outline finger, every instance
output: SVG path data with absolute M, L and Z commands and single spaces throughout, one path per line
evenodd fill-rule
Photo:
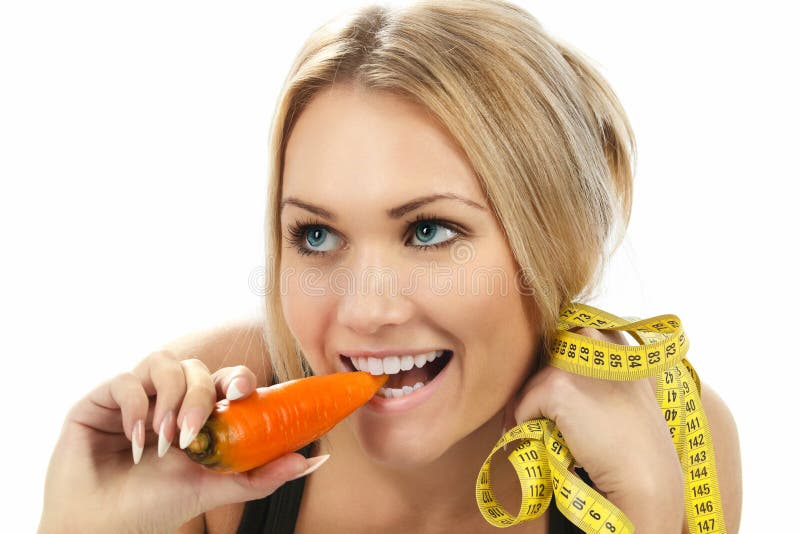
M 273 493 L 282 485 L 290 480 L 311 474 L 329 459 L 329 455 L 320 456 L 307 459 L 298 453 L 289 453 L 269 463 L 246 472 L 216 476 L 212 475 L 214 479 L 212 483 L 208 484 L 208 490 L 202 496 L 210 501 L 203 505 L 205 509 L 215 508 L 221 505 L 257 499 Z
M 175 355 L 168 351 L 159 351 L 151 354 L 136 366 L 133 373 L 140 378 L 145 392 L 150 396 L 156 395 L 156 403 L 151 427 L 161 438 L 163 449 L 163 442 L 171 442 L 176 432 L 175 416 L 186 393 L 186 380 L 183 369 Z M 158 452 L 163 455 L 162 449 Z
M 216 390 L 210 372 L 204 363 L 197 359 L 186 359 L 179 362 L 183 369 L 186 382 L 186 392 L 178 416 L 177 421 L 181 429 L 179 444 L 181 449 L 185 449 L 188 444 L 192 441 L 214 408 L 217 400 Z
M 109 434 L 120 434 L 124 436 L 124 429 L 121 414 L 118 408 L 111 408 L 101 405 L 94 400 L 97 394 L 94 391 L 80 400 L 72 407 L 67 416 L 67 421 L 73 421 L 94 430 Z M 99 387 L 107 387 L 105 383 Z
M 558 424 L 558 397 L 570 399 L 574 392 L 574 384 L 567 373 L 551 366 L 546 366 L 533 377 L 518 397 L 514 411 L 514 419 L 517 424 L 539 418 L 548 418 Z
M 122 418 L 122 426 L 121 430 L 130 441 L 132 438 L 133 428 L 136 422 L 140 420 L 144 421 L 147 417 L 149 404 L 148 398 L 139 379 L 131 373 L 122 373 L 98 387 L 87 396 L 86 401 L 94 406 L 97 412 L 104 410 L 121 412 Z
M 227 367 L 217 370 L 212 376 L 215 386 L 217 398 L 226 398 L 230 400 L 234 400 L 246 397 L 255 390 L 257 384 L 255 375 L 250 369 L 243 365 L 232 367 Z
M 615 343 L 622 345 L 630 345 L 630 343 L 622 331 L 612 330 L 600 330 L 589 327 L 572 327 L 568 331 L 587 337 L 598 340 Z
M 141 457 L 145 439 L 145 422 L 148 416 L 149 400 L 139 378 L 132 373 L 123 373 L 99 386 L 72 408 L 68 416 L 69 421 L 80 423 L 90 428 L 104 432 L 123 433 L 131 445 L 134 463 L 138 463 Z

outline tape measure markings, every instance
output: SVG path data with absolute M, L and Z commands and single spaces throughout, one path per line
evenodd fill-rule
M 551 365 L 576 374 L 606 380 L 634 380 L 657 376 L 656 398 L 663 413 L 684 473 L 684 502 L 690 533 L 726 533 L 717 478 L 711 433 L 700 398 L 700 381 L 697 373 L 685 357 L 689 344 L 678 316 L 668 314 L 642 320 L 636 318 L 624 319 L 584 304 L 572 303 L 562 310 L 557 325 L 557 333 L 550 347 Z M 501 437 L 482 466 L 476 484 L 476 499 L 483 517 L 494 526 L 507 527 L 541 517 L 553 498 L 561 513 L 585 532 L 604 534 L 632 533 L 635 529 L 628 518 L 615 506 L 569 470 L 575 463 L 561 433 L 550 419 L 537 419 L 516 425 Z M 522 440 L 507 457 L 514 468 L 520 482 L 522 500 L 518 516 L 512 516 L 496 499 L 492 490 L 490 472 L 491 459 L 499 449 L 517 440 Z M 576 326 L 628 332 L 640 345 L 623 345 L 591 338 L 569 331 Z

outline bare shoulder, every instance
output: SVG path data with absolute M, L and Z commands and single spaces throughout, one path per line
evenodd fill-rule
M 707 384 L 703 382 L 701 386 L 701 399 L 708 421 L 712 437 L 718 478 L 724 513 L 725 523 L 729 532 L 738 532 L 740 523 L 742 502 L 742 474 L 740 448 L 737 426 L 731 411 L 719 395 Z
M 221 368 L 242 365 L 246 366 L 253 371 L 257 378 L 258 386 L 269 385 L 271 381 L 271 367 L 265 334 L 265 326 L 263 317 L 248 317 L 229 321 L 225 323 L 191 332 L 162 345 L 162 349 L 172 352 L 179 359 L 195 358 L 204 362 L 212 373 Z

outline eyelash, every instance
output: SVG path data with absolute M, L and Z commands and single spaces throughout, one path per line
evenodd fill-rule
M 287 239 L 294 248 L 302 255 L 324 255 L 329 253 L 329 251 L 318 251 L 306 248 L 304 245 L 307 230 L 311 228 L 321 228 L 331 233 L 336 233 L 327 226 L 311 219 L 299 221 L 289 226 Z M 408 229 L 421 222 L 428 222 L 445 228 L 456 234 L 451 239 L 430 245 L 409 245 L 418 249 L 434 249 L 450 245 L 457 240 L 465 236 L 467 232 L 456 224 L 445 221 L 432 214 L 419 213 L 414 220 L 408 222 Z

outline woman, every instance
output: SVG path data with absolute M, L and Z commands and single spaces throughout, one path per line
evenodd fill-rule
M 630 212 L 634 142 L 624 111 L 603 78 L 576 52 L 547 34 L 526 11 L 504 1 L 430 1 L 395 10 L 371 6 L 320 28 L 308 40 L 290 71 L 274 119 L 267 224 L 268 280 L 266 345 L 260 346 L 252 324 L 168 346 L 90 393 L 71 409 L 49 467 L 40 531 L 257 532 L 494 532 L 475 506 L 474 477 L 504 428 L 541 416 L 554 420 L 595 488 L 626 514 L 640 532 L 679 532 L 685 527 L 682 472 L 650 380 L 621 383 L 592 380 L 547 366 L 547 351 L 561 307 L 589 297 L 626 227 Z M 220 398 L 240 398 L 269 383 L 366 367 L 392 376 L 382 392 L 315 444 L 246 473 L 220 476 L 189 461 L 182 453 Z M 709 387 L 703 386 L 703 400 L 713 433 L 726 523 L 732 533 L 738 529 L 741 493 L 738 441 L 731 413 Z M 492 481 L 500 501 L 513 511 L 520 484 L 506 463 L 497 461 Z M 511 529 L 535 533 L 571 531 L 553 505 L 544 516 Z M 582 334 L 626 344 L 622 335 L 583 328 Z M 408 367 L 409 357 L 422 357 L 421 366 Z

